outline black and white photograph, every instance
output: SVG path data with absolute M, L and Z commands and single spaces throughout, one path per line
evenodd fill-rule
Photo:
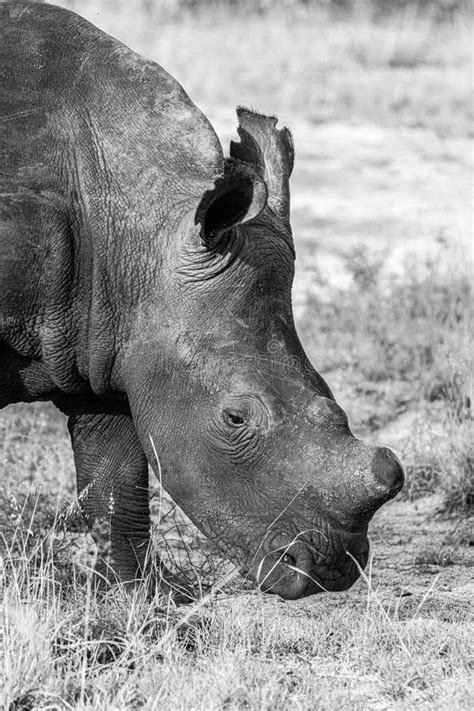
M 473 373 L 474 5 L 468 0 L 0 0 L 0 709 L 7 711 L 141 711 L 467 711 L 474 708 L 474 436 Z

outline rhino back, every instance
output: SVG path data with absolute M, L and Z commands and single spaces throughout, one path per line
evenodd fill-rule
M 52 372 L 53 381 L 75 377 L 87 355 L 77 356 L 77 343 L 85 343 L 91 320 L 91 298 L 99 301 L 92 307 L 99 312 L 103 305 L 104 258 L 118 261 L 127 253 L 143 251 L 143 264 L 158 247 L 159 233 L 166 231 L 168 216 L 183 205 L 196 203 L 222 170 L 222 150 L 213 129 L 178 84 L 164 69 L 136 54 L 73 13 L 51 6 L 16 2 L 0 4 L 2 110 L 0 148 L 2 157 L 0 215 L 0 341 L 24 356 L 44 360 Z M 120 265 L 111 263 L 110 270 L 118 274 Z

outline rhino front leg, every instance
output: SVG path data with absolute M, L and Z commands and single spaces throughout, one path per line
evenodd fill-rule
M 55 404 L 68 416 L 68 425 L 76 464 L 78 495 L 81 508 L 99 548 L 98 573 L 110 582 L 132 582 L 143 576 L 149 541 L 150 516 L 148 497 L 148 464 L 138 439 L 127 404 L 120 402 L 108 402 L 94 397 L 64 398 Z

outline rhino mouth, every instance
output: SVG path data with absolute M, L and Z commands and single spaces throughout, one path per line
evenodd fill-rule
M 323 528 L 305 530 L 291 537 L 286 531 L 270 532 L 249 564 L 241 569 L 242 574 L 253 581 L 261 591 L 277 594 L 286 599 L 296 599 L 323 592 L 335 592 L 347 589 L 357 580 L 368 559 L 369 551 L 369 544 L 366 531 L 351 533 L 334 528 L 326 524 Z

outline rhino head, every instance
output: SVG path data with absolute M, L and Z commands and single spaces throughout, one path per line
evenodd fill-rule
M 292 599 L 318 592 L 344 590 L 356 580 L 368 557 L 367 525 L 375 511 L 402 488 L 403 471 L 391 450 L 363 443 L 352 435 L 345 412 L 338 406 L 328 386 L 308 360 L 296 333 L 292 312 L 291 295 L 295 257 L 289 218 L 289 179 L 293 165 L 293 145 L 288 129 L 277 130 L 276 119 L 238 110 L 240 142 L 231 144 L 231 153 L 213 189 L 206 192 L 194 212 L 179 227 L 160 267 L 162 282 L 160 298 L 140 310 L 127 353 L 127 390 L 136 426 L 150 462 L 157 452 L 164 487 L 196 524 L 263 589 Z

